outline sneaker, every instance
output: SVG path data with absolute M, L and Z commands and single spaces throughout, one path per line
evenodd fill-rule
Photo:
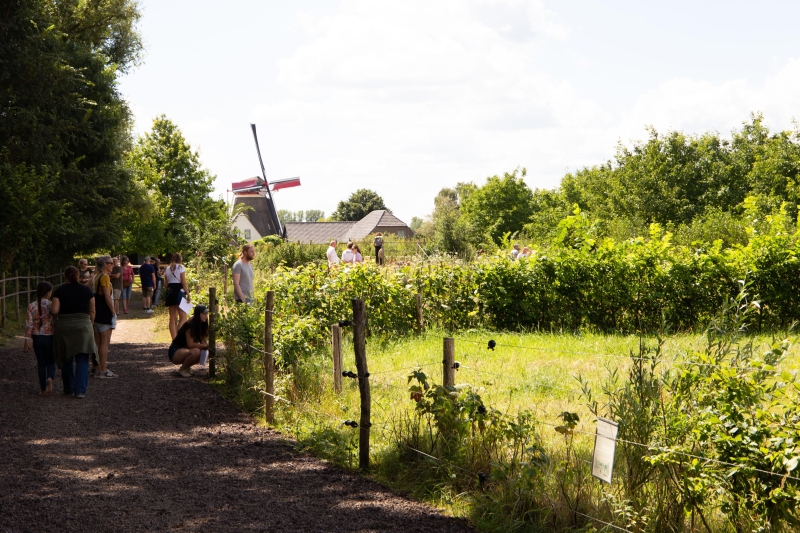
M 75 394 L 75 398 L 78 399 L 84 399 L 85 395 L 86 394 Z
M 118 377 L 116 373 L 115 373 L 109 369 L 108 369 L 104 372 L 99 372 L 97 375 L 98 378 L 116 378 Z
M 186 377 L 191 377 L 191 371 L 188 369 L 180 368 L 178 371 L 181 376 Z

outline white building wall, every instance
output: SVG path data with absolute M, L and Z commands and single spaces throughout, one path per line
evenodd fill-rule
M 233 220 L 233 227 L 239 231 L 239 235 L 246 239 L 248 243 L 263 238 L 244 214 L 240 214 Z M 250 238 L 247 237 L 248 231 L 249 230 Z

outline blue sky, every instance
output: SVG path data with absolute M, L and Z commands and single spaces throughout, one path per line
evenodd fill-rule
M 140 27 L 147 48 L 142 65 L 123 78 L 119 86 L 135 114 L 137 132 L 147 131 L 153 118 L 163 113 L 178 124 L 206 167 L 217 176 L 217 193 L 224 196 L 231 183 L 260 173 L 249 124 L 256 122 L 269 180 L 300 175 L 303 186 L 276 193 L 278 208 L 334 210 L 336 203 L 363 186 L 377 191 L 402 220 L 431 213 L 436 192 L 462 181 L 482 183 L 485 177 L 526 166 L 529 187 L 554 188 L 566 172 L 612 159 L 617 143 L 646 138 L 646 125 L 695 133 L 717 131 L 726 134 L 760 110 L 774 129 L 792 128 L 800 106 L 800 2 L 682 2 L 490 0 L 392 1 L 194 1 L 142 0 L 143 16 Z

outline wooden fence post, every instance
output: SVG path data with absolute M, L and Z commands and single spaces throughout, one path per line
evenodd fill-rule
M 415 295 L 416 313 L 416 324 L 417 334 L 422 334 L 424 326 L 423 317 L 422 296 L 419 292 Z
M 2 288 L 0 291 L 0 327 L 5 327 L 6 311 L 6 287 L 5 272 L 1 273 L 2 279 Z
M 361 404 L 361 409 L 359 425 L 359 469 L 368 470 L 369 466 L 369 455 L 370 423 L 371 413 L 369 376 L 366 355 L 366 318 L 364 302 L 358 299 L 352 299 L 353 317 L 354 346 Z
M 227 303 L 227 286 L 228 266 L 227 264 L 223 264 L 223 301 Z
M 455 357 L 455 353 L 454 338 L 445 337 L 443 344 L 443 385 L 446 387 L 453 387 L 455 384 L 455 371 L 454 367 Z
M 16 286 L 15 295 L 15 303 L 16 307 L 15 316 L 17 321 L 19 321 L 20 301 L 20 297 L 19 299 L 20 293 L 19 273 L 17 270 L 15 273 L 15 288 Z
M 274 402 L 274 366 L 273 341 L 272 332 L 274 308 L 274 291 L 270 290 L 266 295 L 265 323 L 264 328 L 264 364 L 266 392 L 268 393 L 265 397 L 265 418 L 267 423 L 272 423 L 274 420 L 273 408 Z
M 215 378 L 216 354 L 216 315 L 218 307 L 217 304 L 216 291 L 216 287 L 209 287 L 209 334 L 208 347 L 209 353 L 208 372 L 209 378 Z
M 338 325 L 332 325 L 331 329 L 332 335 L 332 347 L 333 369 L 333 376 L 334 390 L 337 394 L 341 394 L 342 390 L 342 355 L 341 351 L 342 337 L 342 328 Z

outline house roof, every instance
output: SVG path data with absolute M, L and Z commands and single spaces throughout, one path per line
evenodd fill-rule
M 335 222 L 289 222 L 285 223 L 288 241 L 306 243 L 312 242 L 320 244 L 329 242 L 334 239 L 341 243 L 349 239 L 355 240 L 362 240 L 372 233 L 379 231 L 383 228 L 408 228 L 406 224 L 386 210 L 377 210 L 371 212 L 359 221 Z M 409 227 L 408 232 L 413 234 Z
M 253 226 L 259 233 L 262 237 L 278 233 L 273 228 L 270 219 L 267 207 L 267 199 L 262 195 L 257 194 L 249 195 L 242 195 L 236 194 L 234 201 L 234 205 L 241 204 L 245 204 L 253 209 L 242 212 L 242 215 L 247 217 Z
M 358 223 L 350 221 L 344 222 L 286 222 L 285 225 L 288 240 L 293 242 L 308 243 L 327 243 L 334 239 L 338 241 L 346 240 L 349 235 L 351 228 Z

